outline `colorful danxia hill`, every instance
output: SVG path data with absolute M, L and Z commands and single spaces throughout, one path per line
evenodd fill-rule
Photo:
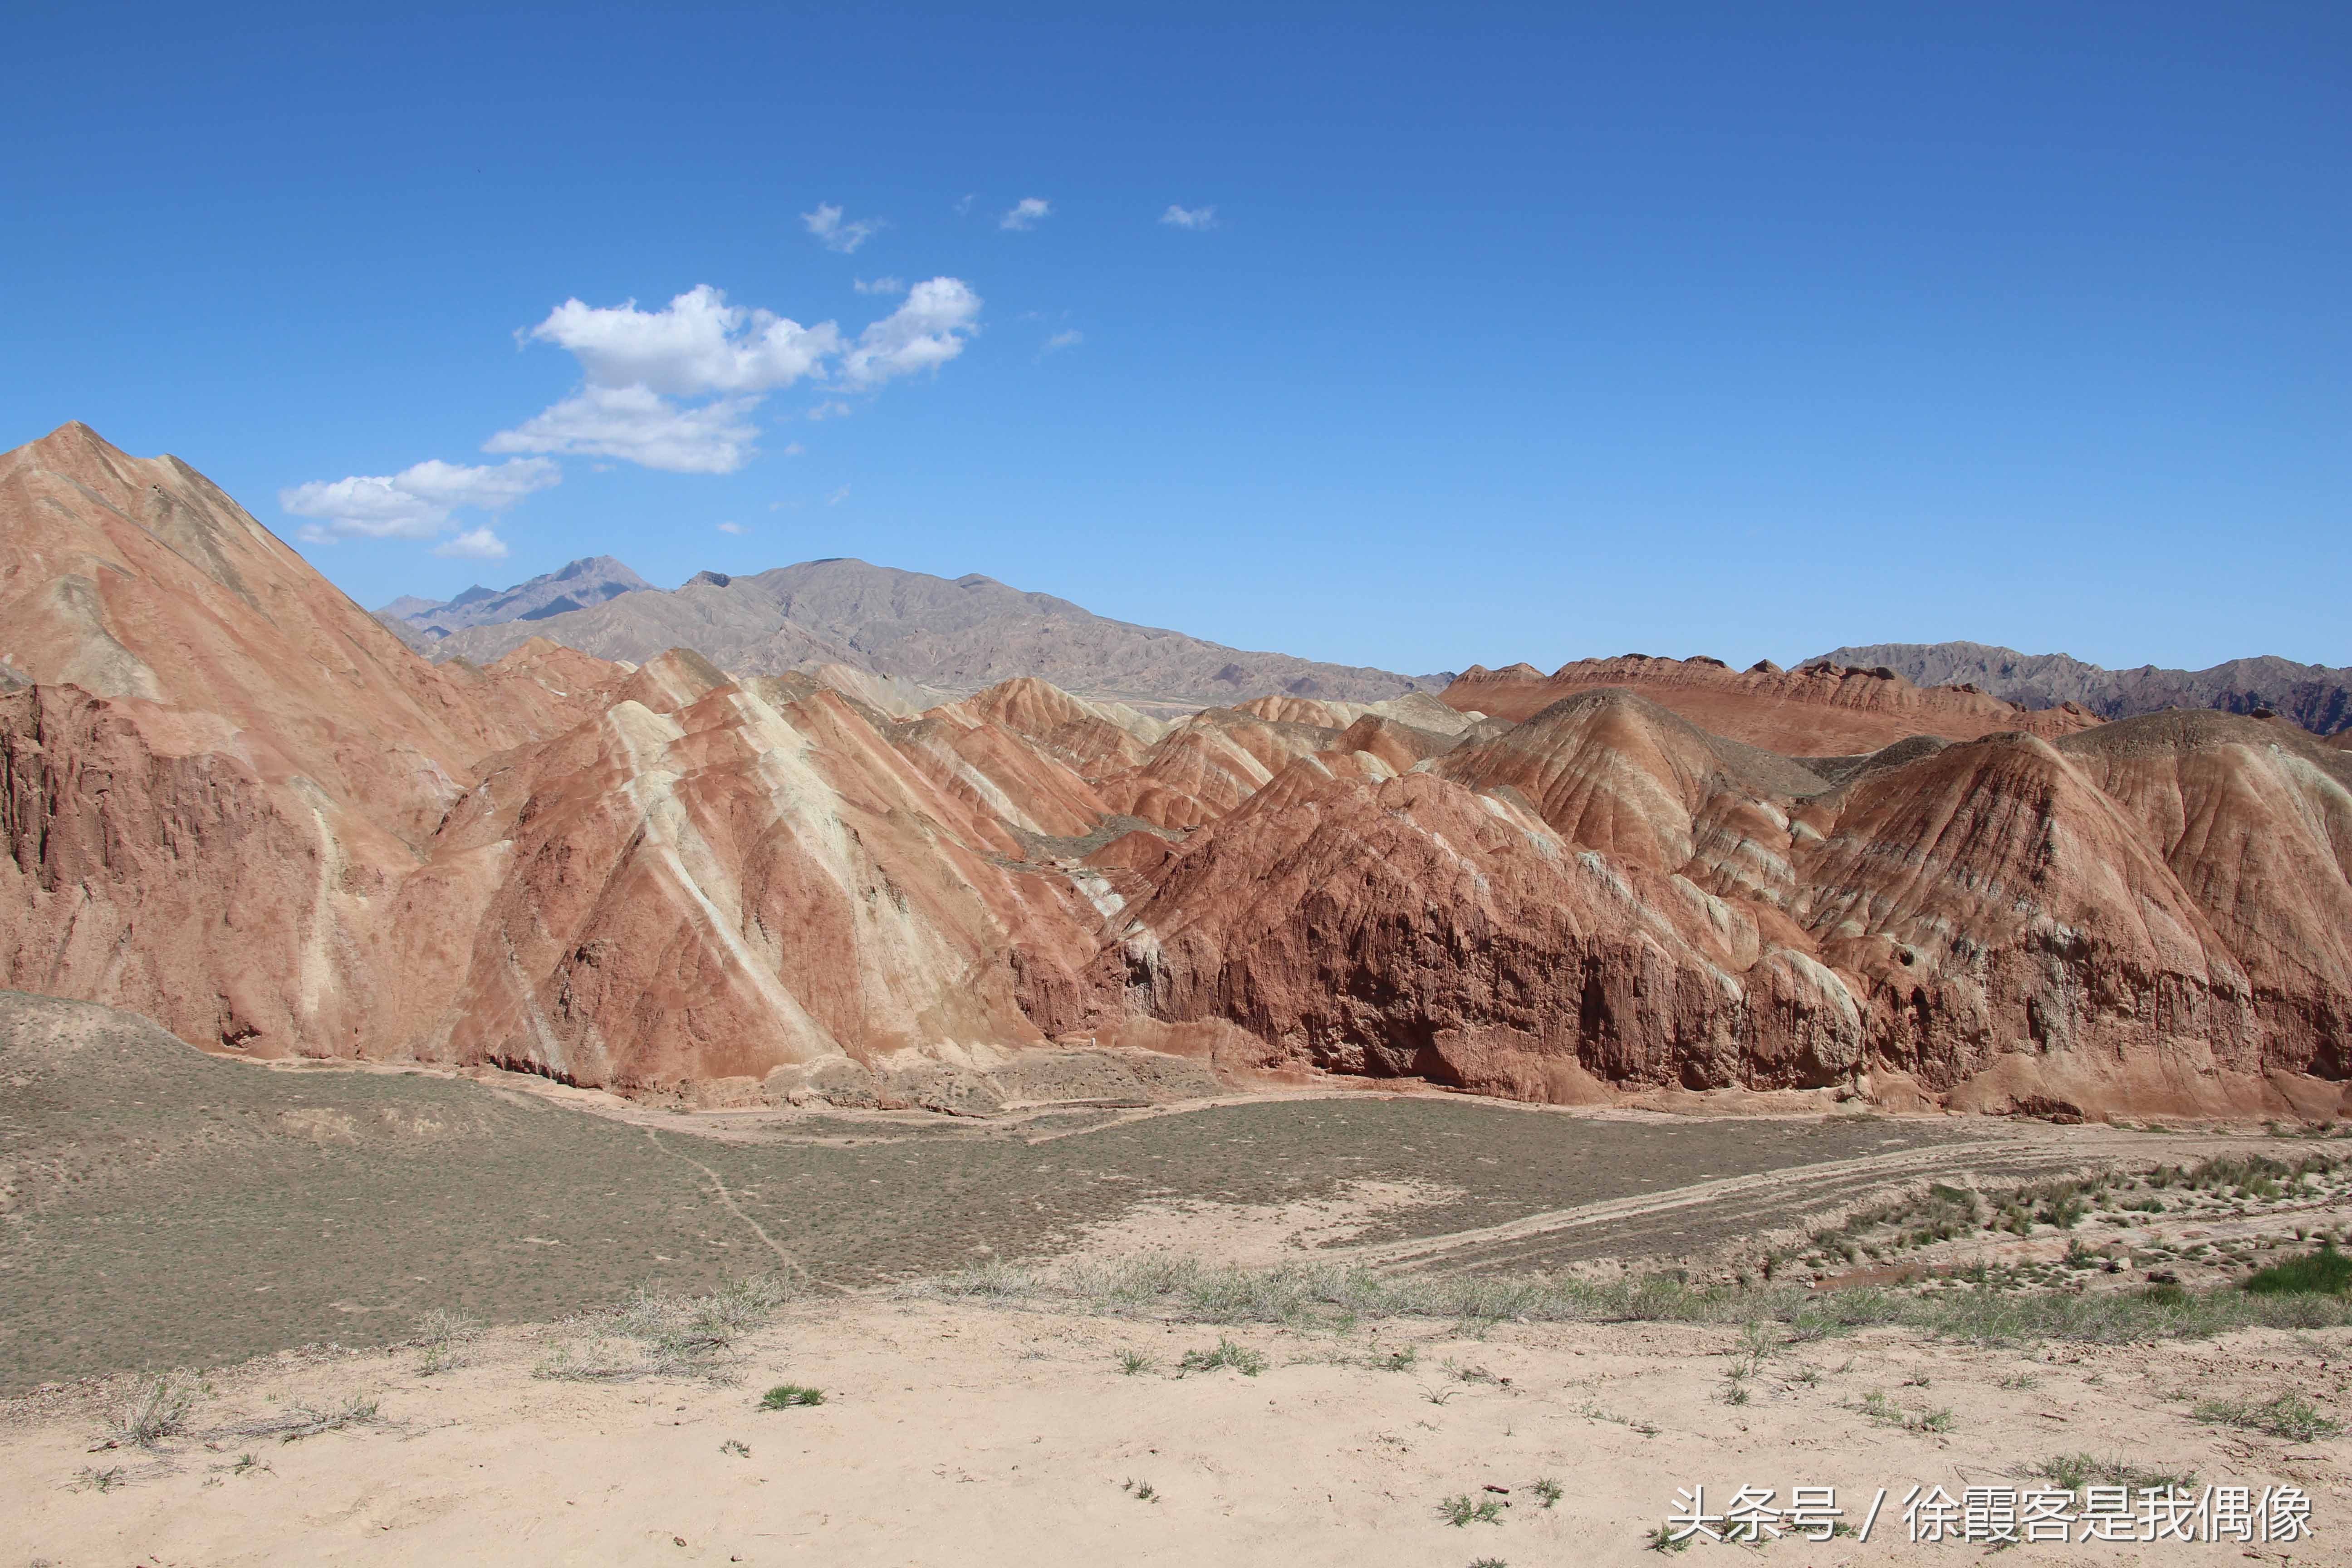
M 1080 1053 L 1112 1076 L 1214 1072 L 1236 1088 L 1317 1072 L 1413 1076 L 1483 1093 L 1555 1102 L 1805 1089 L 1889 1107 L 2067 1116 L 2342 1115 L 2352 1033 L 2352 752 L 2277 718 L 2179 710 L 2106 721 L 2072 703 L 2030 710 L 1970 686 L 1917 687 L 1885 667 L 1730 669 L 1713 661 L 1631 658 L 1488 671 L 1369 702 L 1276 693 L 1171 716 L 1015 677 L 916 712 L 836 665 L 734 673 L 684 647 L 629 664 L 531 637 L 487 664 L 426 660 L 184 462 L 130 458 L 73 424 L 0 460 L 0 985 L 131 1008 L 219 1053 L 493 1064 L 630 1093 L 688 1091 L 709 1104 L 818 1097 L 974 1110 L 1024 1053 Z

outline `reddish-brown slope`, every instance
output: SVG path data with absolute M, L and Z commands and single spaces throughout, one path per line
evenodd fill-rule
M 2055 736 L 2089 727 L 2099 721 L 2073 706 L 2034 712 L 1969 688 L 1918 688 L 1889 672 L 1820 665 L 1788 672 L 1766 664 L 1738 673 L 1710 658 L 1682 660 L 1635 656 L 1570 662 L 1547 678 L 1523 663 L 1497 671 L 1474 666 L 1440 694 L 1448 706 L 1521 721 L 1566 697 L 1598 688 L 1621 687 L 1649 698 L 1713 733 L 1790 756 L 1833 756 L 1870 752 L 1915 733 L 1965 740 L 2010 730 Z

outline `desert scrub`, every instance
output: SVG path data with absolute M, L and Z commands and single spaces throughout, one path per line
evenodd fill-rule
M 201 1386 L 195 1378 L 183 1371 L 142 1378 L 119 1410 L 110 1446 L 124 1444 L 149 1449 L 163 1439 L 182 1433 Z
M 1471 1329 L 1499 1321 L 1674 1322 L 1785 1325 L 1793 1338 L 1815 1338 L 1870 1326 L 1906 1326 L 1941 1336 L 1991 1345 L 2017 1345 L 2052 1340 L 2112 1343 L 2209 1336 L 2240 1327 L 2315 1328 L 2352 1325 L 2352 1299 L 2320 1294 L 2250 1292 L 2231 1287 L 2172 1294 L 2016 1290 L 1993 1282 L 1921 1292 L 1884 1287 L 1819 1293 L 1801 1287 L 1702 1287 L 1658 1275 L 1596 1281 L 1548 1276 L 1388 1277 L 1344 1265 L 1300 1262 L 1254 1270 L 1152 1255 L 1028 1273 L 991 1266 L 980 1289 L 967 1274 L 910 1289 L 1003 1306 L 1035 1306 L 1171 1321 L 1327 1326 L 1339 1317 L 1447 1319 Z
M 733 1376 L 726 1354 L 742 1336 L 765 1324 L 795 1292 L 789 1283 L 772 1275 L 731 1280 L 706 1296 L 689 1297 L 641 1288 L 614 1307 L 570 1320 L 563 1326 L 579 1336 L 579 1343 L 561 1347 L 534 1371 L 536 1376 L 575 1381 L 620 1381 L 646 1375 L 696 1376 L 721 1380 Z
M 2191 1415 L 2199 1421 L 2262 1432 L 2297 1444 L 2343 1435 L 2343 1425 L 2322 1412 L 2305 1395 L 2289 1392 L 2261 1403 L 2236 1397 L 2217 1397 L 2198 1402 Z
M 1125 1375 L 1133 1376 L 1150 1371 L 1154 1364 L 1152 1357 L 1130 1348 L 1119 1352 L 1118 1361 L 1120 1372 Z
M 436 1309 L 420 1317 L 409 1342 L 421 1351 L 416 1370 L 419 1376 L 432 1376 L 465 1364 L 460 1346 L 478 1337 L 483 1330 L 479 1321 L 458 1312 Z
M 825 1403 L 825 1396 L 821 1389 L 792 1384 L 782 1384 L 771 1388 L 760 1398 L 759 1408 L 771 1411 L 820 1405 Z

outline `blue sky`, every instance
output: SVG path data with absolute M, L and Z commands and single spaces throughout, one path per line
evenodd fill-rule
M 2350 664 L 2352 11 L 2339 5 L 1906 5 L 913 7 L 577 9 L 44 7 L 12 23 L 10 91 L 0 101 L 0 447 L 79 417 L 134 453 L 175 452 L 217 479 L 364 604 L 518 580 L 585 553 L 614 553 L 659 584 L 838 554 L 954 576 L 970 571 L 1223 641 L 1416 671 L 1629 651 L 1788 660 L 1844 642 L 1967 637 L 2121 664 L 2202 664 L 2252 652 Z

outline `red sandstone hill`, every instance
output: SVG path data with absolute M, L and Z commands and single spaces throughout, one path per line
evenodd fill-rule
M 2280 721 L 2173 712 L 2105 723 L 1849 669 L 1732 672 L 1702 661 L 1625 660 L 1465 675 L 1442 705 L 1419 694 L 1370 705 L 1274 697 L 1166 721 L 1018 679 L 919 715 L 858 675 L 736 676 L 682 648 L 630 668 L 533 641 L 484 668 L 421 660 L 201 477 L 173 458 L 132 459 L 71 426 L 0 460 L 0 984 L 129 1006 L 221 1051 L 501 1063 L 630 1091 L 688 1085 L 719 1097 L 821 1093 L 971 1108 L 975 1078 L 1071 1037 L 1210 1053 L 1217 1064 L 1422 1075 L 1489 1093 L 1576 1101 L 1632 1090 L 1841 1088 L 1887 1104 L 2069 1114 L 2339 1113 L 2352 1035 L 2352 758 Z
M 1573 661 L 1547 677 L 1524 663 L 1497 671 L 1473 666 L 1439 695 L 1452 708 L 1521 721 L 1569 695 L 1605 687 L 1621 687 L 1645 696 L 1714 733 L 1790 755 L 1827 756 L 1873 752 L 1911 735 L 1927 734 L 1964 741 L 2003 730 L 2057 736 L 2098 723 L 2097 718 L 2070 704 L 2033 711 L 1969 687 L 1917 688 L 1888 669 L 1860 669 L 1820 663 L 1790 672 L 1765 662 L 1740 673 L 1712 658 L 1675 659 L 1632 656 Z

